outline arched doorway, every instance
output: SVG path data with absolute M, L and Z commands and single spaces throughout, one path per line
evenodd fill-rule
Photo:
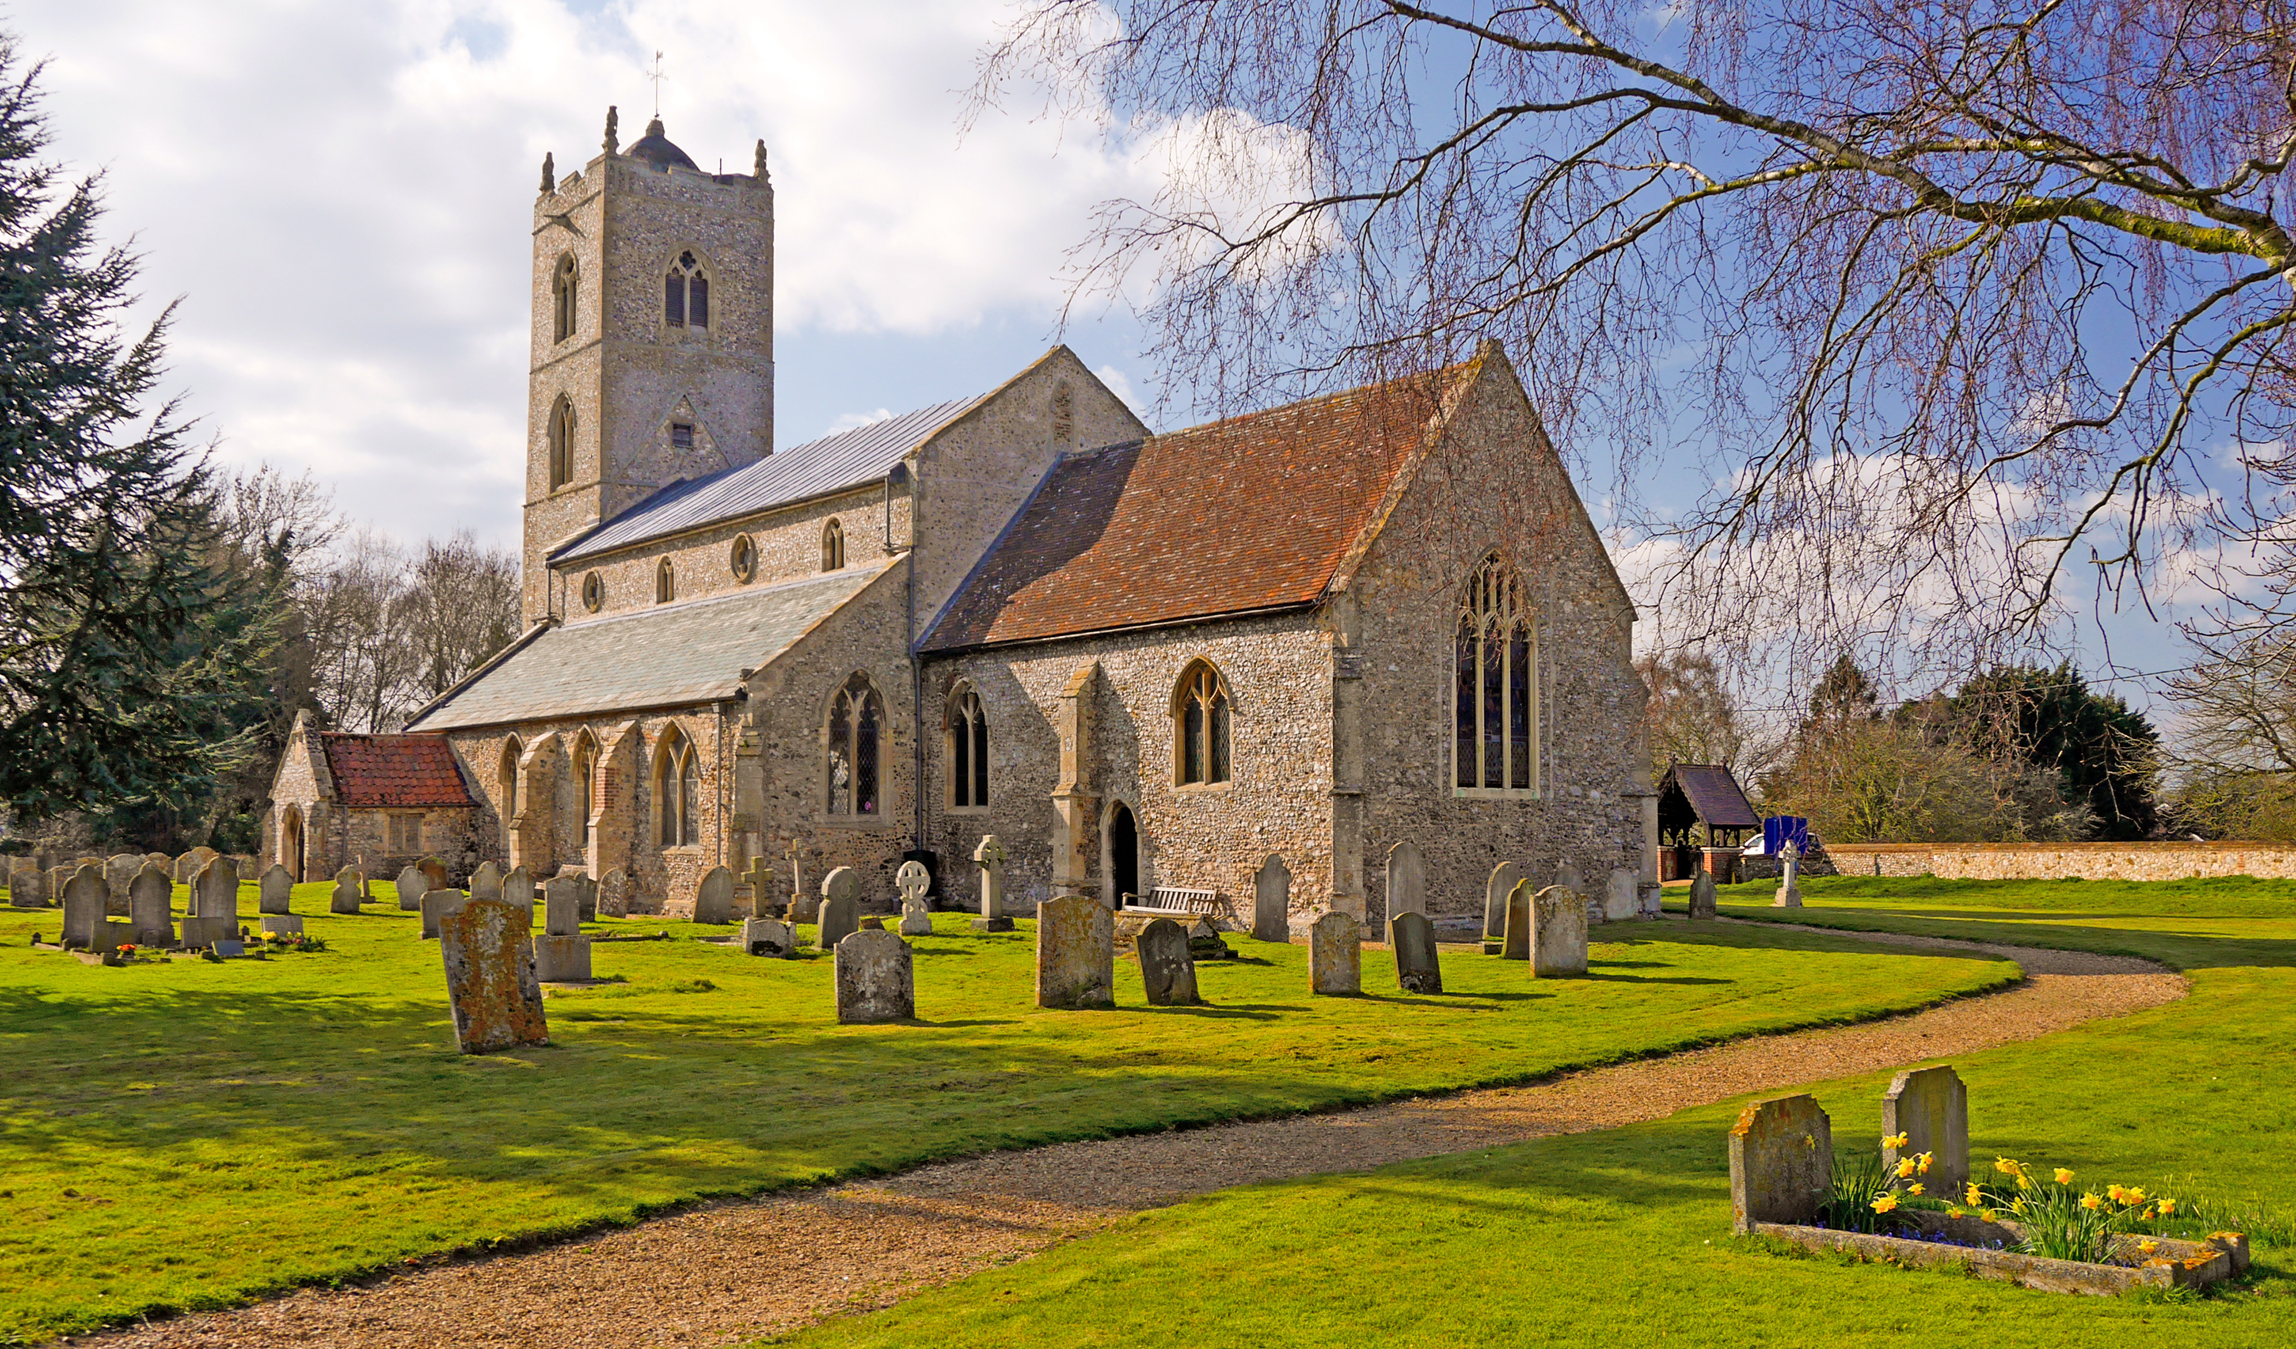
M 1137 895 L 1139 891 L 1138 832 L 1136 820 L 1130 808 L 1120 801 L 1112 805 L 1107 830 L 1110 876 L 1115 907 L 1123 907 L 1125 895 Z
M 304 881 L 304 844 L 302 815 L 296 807 L 290 805 L 283 813 L 281 826 L 279 863 L 287 872 L 294 883 Z

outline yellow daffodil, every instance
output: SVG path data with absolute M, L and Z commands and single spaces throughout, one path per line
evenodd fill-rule
M 2055 1182 L 2060 1185 L 2068 1185 L 2073 1181 L 2074 1173 L 2071 1169 L 2059 1167 L 2054 1172 Z
M 1995 1162 L 1995 1169 L 2002 1174 L 2016 1177 L 2020 1172 L 2020 1164 L 2012 1159 L 2001 1157 Z
M 1933 1163 L 1934 1153 L 1924 1152 L 1916 1159 L 1918 1173 L 1926 1175 Z
M 1960 1206 L 1950 1206 L 1947 1210 L 1947 1217 L 1957 1219 L 1965 1216 L 1965 1212 Z
M 1885 1135 L 1882 1140 L 1883 1146 L 1889 1148 L 1898 1148 L 1906 1146 L 1909 1140 L 1909 1134 L 1901 1132 L 1894 1135 Z
M 1974 1182 L 1967 1183 L 1964 1200 L 1965 1204 L 1974 1207 L 1982 1203 L 1982 1193 L 1980 1189 Z
M 2146 1202 L 2146 1193 L 2141 1187 L 2131 1187 L 2127 1192 L 2127 1202 L 2132 1205 L 2139 1204 Z
M 1899 1201 L 1894 1195 L 1885 1193 L 1873 1201 L 1871 1205 L 1872 1210 L 1878 1214 L 1885 1214 L 1897 1209 Z
M 2103 1207 L 2103 1200 L 2093 1192 L 2083 1194 L 2080 1203 L 2081 1207 L 2086 1210 L 2095 1211 Z
M 1980 1211 L 1980 1217 L 1985 1221 L 1992 1222 L 1997 1220 L 1997 1213 L 1995 1209 L 1987 1208 Z
M 2017 1177 L 2017 1183 L 2020 1190 L 2030 1189 L 2033 1184 L 2032 1179 L 2027 1175 L 2020 1173 Z
M 2116 1203 L 2127 1203 L 2127 1193 L 2126 1188 L 2116 1183 L 2108 1186 L 2106 1193 Z
M 1917 1181 L 1910 1184 L 1906 1187 L 1906 1192 L 1911 1195 L 1916 1196 L 1920 1196 L 1924 1194 L 1925 1190 L 1923 1184 Z
M 1905 1158 L 1898 1163 L 1895 1172 L 1896 1176 L 1902 1179 L 1912 1177 L 1915 1173 L 1917 1166 L 1916 1160 L 1912 1158 Z
M 2138 1247 L 2140 1254 L 2149 1256 L 2155 1253 L 2159 1248 L 2159 1242 L 2148 1240 L 2140 1242 Z
M 2155 1216 L 2155 1211 L 2151 1208 L 2146 1208 L 2141 1215 L 2142 1220 L 2149 1221 L 2153 1220 Z
M 2163 1216 L 2173 1215 L 2176 1210 L 2176 1201 L 2170 1198 L 2163 1198 L 2158 1201 L 2158 1212 Z

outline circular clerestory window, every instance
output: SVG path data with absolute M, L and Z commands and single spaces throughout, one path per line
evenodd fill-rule
M 602 607 L 604 592 L 602 579 L 599 573 L 594 570 L 587 573 L 583 581 L 581 589 L 582 601 L 587 611 L 595 613 Z
M 743 534 L 736 537 L 731 546 L 730 569 L 736 580 L 743 583 L 751 581 L 756 574 L 757 552 L 754 542 L 749 535 Z

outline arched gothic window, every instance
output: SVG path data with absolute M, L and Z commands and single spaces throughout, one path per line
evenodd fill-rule
M 989 735 L 983 706 L 977 693 L 969 684 L 960 682 L 952 692 L 948 707 L 947 726 L 949 805 L 957 809 L 980 808 L 989 805 Z
M 665 282 L 665 323 L 670 326 L 705 328 L 709 327 L 709 285 L 705 271 L 691 250 L 681 253 L 668 270 Z
M 595 780 L 597 748 L 594 738 L 586 728 L 578 739 L 571 763 L 576 785 L 576 807 L 578 814 L 576 829 L 577 846 L 587 849 L 590 839 L 590 820 L 595 806 L 596 786 Z
M 1200 659 L 1191 662 L 1183 671 L 1175 691 L 1173 703 L 1176 779 L 1180 785 L 1222 783 L 1230 780 L 1232 705 L 1222 676 L 1210 662 Z
M 549 487 L 554 490 L 572 482 L 575 430 L 574 410 L 569 400 L 562 395 L 553 405 L 547 423 Z
M 825 770 L 828 814 L 870 817 L 881 815 L 882 754 L 885 737 L 884 703 L 865 673 L 856 672 L 841 686 L 831 701 L 827 731 L 827 752 Z
M 502 750 L 498 773 L 498 804 L 502 820 L 506 826 L 515 821 L 520 812 L 518 771 L 523 749 L 516 736 L 507 738 Z
M 844 534 L 839 519 L 831 518 L 824 526 L 822 537 L 822 570 L 826 572 L 841 569 L 845 564 Z
M 667 847 L 691 845 L 701 842 L 698 826 L 701 788 L 697 753 L 692 743 L 674 724 L 665 732 L 655 760 L 653 790 L 659 846 Z
M 669 558 L 662 558 L 658 564 L 657 571 L 657 603 L 668 603 L 675 599 L 675 578 L 673 566 Z
M 1455 789 L 1459 794 L 1530 793 L 1536 790 L 1536 636 L 1514 573 L 1494 554 L 1478 567 L 1461 601 L 1455 637 L 1454 722 Z
M 554 342 L 563 342 L 575 335 L 577 323 L 577 272 L 575 260 L 570 254 L 559 260 L 553 279 Z

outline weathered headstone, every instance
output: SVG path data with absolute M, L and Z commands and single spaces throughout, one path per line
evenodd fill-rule
M 396 891 L 399 908 L 403 911 L 419 911 L 421 898 L 430 888 L 429 877 L 418 867 L 411 863 L 399 873 L 396 879 Z
M 330 893 L 330 914 L 358 914 L 365 895 L 365 884 L 363 875 L 355 866 L 345 866 L 336 873 L 334 885 Z
M 215 955 L 221 958 L 239 958 L 246 956 L 246 945 L 244 940 L 239 938 L 218 938 L 210 945 Z
M 526 867 L 520 866 L 511 869 L 503 875 L 501 901 L 531 909 L 539 896 L 539 890 Z
M 791 863 L 792 885 L 790 918 L 792 922 L 812 922 L 817 920 L 819 903 L 827 892 L 809 889 L 806 883 L 803 850 L 797 840 L 792 840 L 784 855 Z
M 1533 885 L 1528 879 L 1518 882 L 1508 896 L 1501 958 L 1513 960 L 1530 960 L 1534 942 Z
M 1398 986 L 1402 991 L 1425 994 L 1441 994 L 1443 989 L 1433 925 L 1424 913 L 1408 912 L 1391 919 L 1389 925 L 1389 944 L 1396 962 Z
M 786 957 L 794 952 L 794 941 L 791 926 L 779 920 L 770 918 L 752 918 L 744 921 L 741 940 L 743 949 L 753 956 Z
M 580 884 L 576 877 L 562 875 L 548 880 L 543 885 L 545 934 L 556 937 L 580 936 Z
M 1602 904 L 1606 920 L 1614 922 L 1627 921 L 1637 916 L 1639 909 L 1638 880 L 1636 874 L 1623 868 L 1615 868 L 1607 876 L 1604 883 Z
M 1581 896 L 1565 887 L 1556 886 L 1540 892 L 1532 901 L 1534 940 L 1532 971 L 1534 978 L 1582 976 L 1588 972 L 1587 908 Z
M 148 860 L 130 885 L 130 896 L 132 941 L 140 947 L 164 948 L 176 944 L 171 908 L 173 885 L 169 868 Z
M 1109 910 L 1094 898 L 1070 896 L 1043 901 L 1037 908 L 1036 993 L 1040 1008 L 1081 1008 L 1113 1005 L 1113 919 Z
M 860 888 L 859 875 L 850 867 L 839 867 L 832 869 L 822 882 L 822 898 L 819 906 L 817 944 L 824 950 L 832 950 L 846 936 L 860 928 L 858 908 Z
M 1487 882 L 1484 933 L 1485 940 L 1504 941 L 1508 899 L 1514 888 L 1523 878 L 1521 866 L 1512 860 L 1497 864 Z
M 492 859 L 482 863 L 472 875 L 469 891 L 471 899 L 505 900 L 503 871 Z
M 1186 930 L 1170 919 L 1159 918 L 1148 923 L 1135 940 L 1136 953 L 1141 970 L 1147 1003 L 1154 1006 L 1192 1005 L 1199 1002 L 1194 962 Z
M 84 863 L 75 872 L 63 891 L 63 929 L 61 944 L 68 948 L 89 949 L 106 918 L 108 903 L 108 890 L 101 867 Z
M 48 893 L 52 902 L 61 906 L 64 892 L 76 871 L 76 865 L 60 865 L 47 870 Z
M 852 932 L 835 943 L 833 958 L 838 1020 L 844 1024 L 873 1024 L 915 1019 L 912 949 L 897 934 L 882 930 Z
M 1352 915 L 1334 910 L 1325 914 L 1314 923 L 1310 932 L 1311 993 L 1318 995 L 1352 995 L 1361 993 L 1360 962 L 1360 926 Z
M 593 978 L 591 958 L 591 939 L 581 936 L 554 936 L 546 934 L 534 939 L 536 977 L 541 983 L 588 982 Z
M 1402 913 L 1426 914 L 1424 860 L 1419 848 L 1408 840 L 1398 841 L 1388 852 L 1386 871 L 1386 910 L 1389 920 Z
M 601 916 L 618 918 L 627 917 L 630 911 L 631 888 L 626 874 L 622 869 L 616 868 L 608 871 L 599 879 L 598 910 Z
M 414 864 L 428 879 L 428 888 L 433 889 L 448 888 L 450 884 L 450 873 L 442 860 L 435 856 L 426 856 Z
M 905 860 L 896 871 L 895 882 L 901 901 L 903 914 L 898 930 L 902 936 L 930 935 L 933 929 L 927 897 L 931 882 L 930 872 L 920 861 Z
M 588 875 L 586 869 L 573 872 L 579 883 L 578 900 L 578 912 L 583 922 L 595 922 L 598 916 L 598 899 L 599 887 L 597 881 Z
M 27 868 L 12 873 L 9 877 L 11 906 L 19 908 L 43 908 L 47 906 L 49 889 L 47 873 L 34 868 Z
M 755 858 L 742 877 L 750 892 L 749 917 L 757 919 L 773 918 L 779 906 L 771 897 L 773 871 L 762 858 Z
M 722 925 L 733 921 L 733 894 L 734 880 L 732 872 L 724 866 L 715 866 L 703 876 L 697 887 L 692 919 L 696 924 Z
M 1783 843 L 1779 853 L 1782 867 L 1781 882 L 1772 903 L 1772 907 L 1803 908 L 1801 893 L 1798 886 L 1798 866 L 1800 854 L 1797 846 L 1790 838 Z
M 260 930 L 265 936 L 288 935 L 301 935 L 304 931 L 304 923 L 302 917 L 290 914 L 268 914 L 259 916 Z
M 972 857 L 980 869 L 980 917 L 971 924 L 976 931 L 997 932 L 1014 930 L 1014 921 L 1004 912 L 1003 897 L 1005 850 L 996 836 L 991 834 L 982 837 Z
M 1884 1146 L 1883 1164 L 1893 1169 L 1901 1159 L 1931 1153 L 1931 1166 L 1926 1179 L 1927 1189 L 1955 1196 L 1970 1179 L 1966 1087 L 1949 1065 L 1898 1072 L 1883 1100 L 1882 1125 L 1885 1139 L 1904 1133 L 1907 1141 L 1902 1147 Z
M 446 915 L 441 927 L 441 948 L 459 1048 L 465 1053 L 480 1053 L 525 1044 L 548 1043 L 546 1016 L 527 923 L 516 907 L 497 901 L 476 901 Z
M 230 856 L 218 855 L 206 864 L 192 880 L 186 910 L 204 919 L 228 919 L 235 933 L 239 918 L 239 875 L 236 862 Z
M 1758 1102 L 1745 1107 L 1732 1130 L 1728 1146 L 1734 1231 L 1749 1233 L 1759 1223 L 1814 1224 L 1831 1189 L 1832 1155 L 1830 1120 L 1812 1095 L 1803 1094 Z
M 1701 867 L 1690 885 L 1689 916 L 1694 919 L 1712 919 L 1716 917 L 1716 886 L 1711 874 Z
M 1558 864 L 1553 885 L 1570 888 L 1585 897 L 1587 889 L 1582 873 L 1575 863 L 1565 860 Z
M 440 888 L 426 892 L 420 901 L 421 939 L 435 939 L 440 936 L 442 919 L 463 908 L 468 901 L 467 893 L 457 889 Z
M 286 868 L 275 864 L 261 874 L 258 882 L 259 892 L 258 914 L 286 914 L 291 912 L 291 898 L 292 882 Z
M 144 863 L 140 854 L 117 854 L 104 859 L 103 870 L 107 891 L 107 912 L 112 916 L 128 918 L 131 912 L 129 888 Z
M 1289 916 L 1291 876 L 1281 855 L 1270 854 L 1255 874 L 1254 883 L 1255 898 L 1252 934 L 1256 940 L 1285 943 L 1290 941 Z

